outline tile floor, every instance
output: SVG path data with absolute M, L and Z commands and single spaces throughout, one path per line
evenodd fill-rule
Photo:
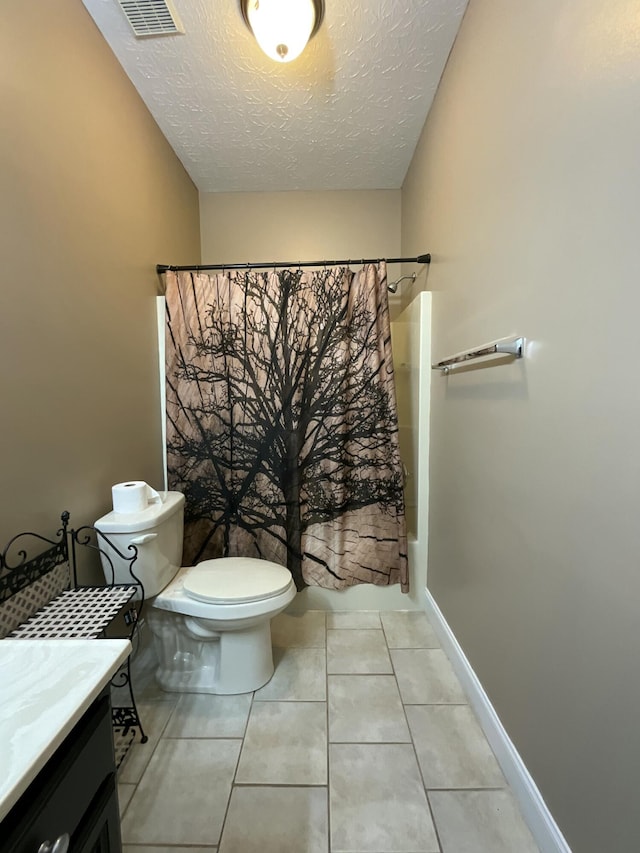
M 124 853 L 361 853 L 535 853 L 538 849 L 523 821 L 499 767 L 447 659 L 422 612 L 309 612 L 301 616 L 282 614 L 271 622 L 276 670 L 270 682 L 255 693 L 237 696 L 163 694 L 153 685 L 153 652 L 149 649 L 137 657 L 137 691 L 150 742 L 134 746 L 118 773 Z

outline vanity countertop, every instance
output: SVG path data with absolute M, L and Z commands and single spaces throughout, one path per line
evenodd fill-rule
M 130 653 L 131 646 L 128 640 L 50 640 L 2 639 L 0 645 L 0 819 L 4 817 L 44 766 Z

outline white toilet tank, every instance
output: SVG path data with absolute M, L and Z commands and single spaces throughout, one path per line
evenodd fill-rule
M 160 492 L 160 502 L 151 504 L 142 512 L 128 513 L 109 512 L 94 523 L 95 528 L 105 535 L 122 554 L 128 556 L 133 553 L 128 547 L 133 544 L 137 547 L 138 555 L 132 567 L 134 573 L 143 586 L 146 598 L 155 596 L 172 580 L 181 566 L 183 538 L 185 496 L 177 491 Z M 129 571 L 130 563 L 122 559 L 100 536 L 99 545 L 113 562 L 114 582 L 124 584 L 133 582 Z M 105 555 L 101 554 L 103 569 L 107 583 L 112 581 L 112 570 Z

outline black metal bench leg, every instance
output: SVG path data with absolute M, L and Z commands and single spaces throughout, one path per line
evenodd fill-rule
M 144 731 L 137 708 L 133 691 L 131 676 L 131 659 L 129 655 L 124 666 L 111 680 L 111 684 L 113 688 L 120 690 L 127 687 L 130 699 L 130 705 L 125 707 L 121 706 L 114 706 L 113 710 L 114 722 L 114 726 L 121 726 L 125 728 L 125 732 L 131 727 L 139 729 L 141 738 L 141 743 L 147 743 L 148 737 Z

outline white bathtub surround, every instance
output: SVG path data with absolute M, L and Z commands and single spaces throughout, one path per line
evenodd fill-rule
M 0 670 L 2 677 L 0 712 L 0 754 L 2 758 L 2 772 L 0 776 L 0 820 L 4 817 L 41 770 L 130 653 L 131 646 L 128 640 L 19 640 L 3 639 L 0 643 Z
M 413 585 L 415 561 L 411 559 L 411 547 L 408 542 L 410 582 L 410 592 L 406 594 L 402 593 L 399 584 L 387 586 L 377 586 L 370 584 L 361 584 L 342 590 L 332 590 L 309 586 L 300 591 L 288 609 L 288 612 L 301 614 L 320 610 L 331 611 L 371 611 L 415 609 L 420 609 L 419 587 Z

